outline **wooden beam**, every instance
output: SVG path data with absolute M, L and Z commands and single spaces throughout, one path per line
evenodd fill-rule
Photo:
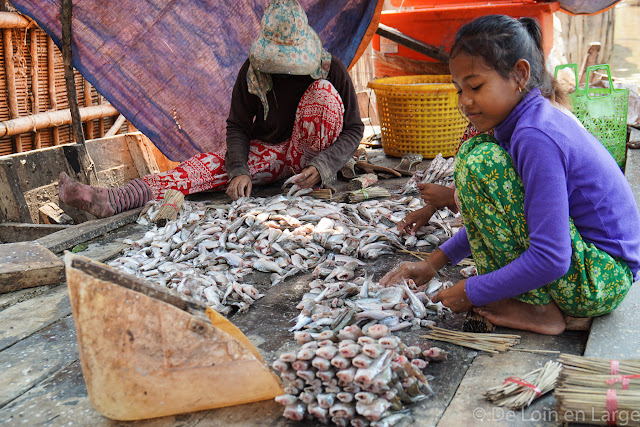
M 383 24 L 379 24 L 376 33 L 377 34 L 424 55 L 428 56 L 441 62 L 445 63 L 449 63 L 449 54 L 443 49 L 426 43 L 412 37 L 406 35 L 396 29 Z
M 0 223 L 0 240 L 6 243 L 25 242 L 35 240 L 56 232 L 72 227 L 74 225 L 50 224 L 40 224 L 20 223 L 7 222 L 3 223 Z
M 54 58 L 55 60 L 54 45 L 52 39 L 48 37 L 47 42 L 48 85 L 50 105 L 50 110 L 57 111 L 57 97 L 55 81 L 55 65 Z M 60 145 L 59 131 L 57 126 L 52 127 L 52 140 L 54 146 Z
M 88 221 L 65 230 L 54 233 L 39 239 L 35 241 L 55 253 L 59 253 L 76 245 L 82 243 L 128 224 L 136 221 L 143 208 L 139 208 L 123 212 L 112 217 Z
M 12 29 L 3 29 L 3 42 L 5 65 L 5 75 L 7 87 L 7 93 L 9 112 L 9 119 L 16 119 L 19 115 L 17 97 L 15 82 L 15 73 L 13 53 Z M 17 135 L 13 139 L 14 148 L 13 149 L 14 153 L 18 153 L 22 152 L 21 136 Z
M 124 124 L 125 118 L 121 113 L 116 120 L 105 135 L 104 136 L 104 137 L 108 137 L 115 136 L 119 131 L 120 127 Z
M 0 29 L 25 28 L 31 25 L 33 21 L 31 21 L 24 16 L 20 14 L 13 12 L 0 12 Z
M 5 121 L 0 123 L 0 137 L 17 135 L 35 130 L 49 128 L 53 126 L 69 125 L 72 121 L 70 109 L 65 110 L 51 111 Z M 109 117 L 119 114 L 115 107 L 108 104 L 79 108 L 80 118 L 81 121 L 93 120 L 102 117 Z
M 37 115 L 40 111 L 39 100 L 39 74 L 38 55 L 37 30 L 33 28 L 30 32 L 31 38 L 30 42 L 31 58 L 31 76 L 32 98 L 32 113 Z M 33 145 L 34 149 L 41 149 L 41 133 L 37 129 L 34 134 Z

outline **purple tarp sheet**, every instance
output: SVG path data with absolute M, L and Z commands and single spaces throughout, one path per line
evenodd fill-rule
M 257 34 L 266 0 L 223 1 L 217 0 L 122 0 L 115 2 L 100 0 L 73 0 L 74 67 L 137 128 L 145 134 L 170 160 L 181 161 L 198 153 L 216 150 L 224 146 L 230 95 L 238 70 L 246 59 L 250 45 Z M 317 31 L 327 50 L 339 58 L 348 66 L 354 58 L 369 26 L 376 16 L 377 0 L 300 0 L 312 27 Z M 60 14 L 61 0 L 11 0 L 16 8 L 36 21 L 60 47 L 61 29 Z

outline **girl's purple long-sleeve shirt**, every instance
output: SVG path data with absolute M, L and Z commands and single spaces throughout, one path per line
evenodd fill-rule
M 573 219 L 575 226 L 585 242 L 593 243 L 597 248 L 626 261 L 636 279 L 640 266 L 640 215 L 630 186 L 614 159 L 597 139 L 576 122 L 574 118 L 553 107 L 535 88 L 523 99 L 503 122 L 495 128 L 495 137 L 501 146 L 512 156 L 515 168 L 523 182 L 525 194 L 524 207 L 531 246 L 516 259 L 498 270 L 466 279 L 465 287 L 468 298 L 476 306 L 483 305 L 539 288 L 563 276 L 568 271 L 572 252 L 569 228 L 569 216 Z M 464 227 L 440 247 L 453 265 L 472 253 Z

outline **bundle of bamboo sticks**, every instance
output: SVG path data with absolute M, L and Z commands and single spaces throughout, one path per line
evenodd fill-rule
M 374 198 L 383 197 L 389 197 L 390 195 L 389 191 L 382 187 L 369 187 L 369 188 L 352 191 L 347 193 L 348 195 L 348 202 L 355 203 Z
M 521 377 L 508 377 L 501 385 L 489 388 L 485 394 L 486 398 L 498 406 L 505 406 L 513 410 L 520 409 L 530 405 L 535 399 L 554 389 L 559 374 L 562 366 L 559 362 L 549 361 L 542 367 L 534 370 Z
M 162 226 L 168 221 L 175 220 L 180 209 L 184 201 L 184 194 L 180 191 L 169 189 L 165 193 L 159 208 L 153 218 L 153 222 Z
M 640 426 L 640 359 L 630 360 L 619 360 L 600 359 L 561 354 L 559 360 L 563 365 L 554 394 L 556 401 L 556 410 L 560 421 L 586 423 L 604 425 L 613 425 L 617 423 L 621 425 Z
M 475 333 L 455 331 L 432 326 L 429 334 L 420 336 L 423 338 L 446 342 L 478 350 L 486 351 L 494 354 L 506 351 L 515 345 L 519 344 L 520 340 L 520 335 L 485 333 Z

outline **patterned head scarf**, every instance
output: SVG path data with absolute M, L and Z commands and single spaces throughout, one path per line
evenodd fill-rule
M 260 98 L 264 111 L 264 119 L 266 120 L 269 110 L 267 95 L 273 88 L 271 74 L 309 75 L 314 79 L 323 79 L 327 78 L 331 62 L 331 54 L 324 50 L 317 34 L 308 24 L 306 13 L 300 5 L 297 0 L 272 0 L 266 7 L 261 23 L 260 33 L 251 46 L 249 56 L 250 65 L 247 74 L 248 91 Z

